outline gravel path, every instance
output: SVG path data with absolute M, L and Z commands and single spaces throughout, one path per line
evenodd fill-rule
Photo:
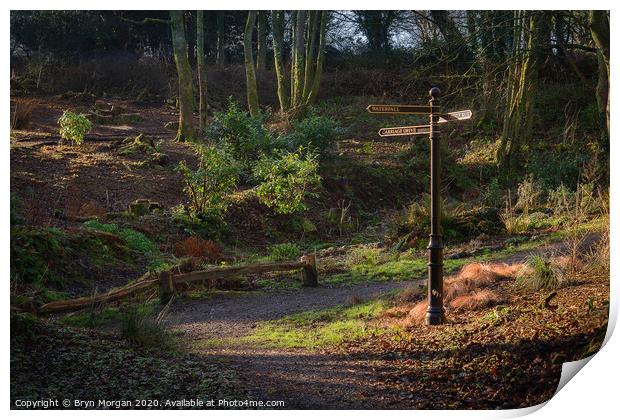
M 174 302 L 166 322 L 175 329 L 183 331 L 188 338 L 202 340 L 212 338 L 231 338 L 246 336 L 258 322 L 277 319 L 284 316 L 305 311 L 323 309 L 350 302 L 352 298 L 368 299 L 393 291 L 424 283 L 423 280 L 369 283 L 332 287 L 305 288 L 294 290 L 270 292 L 250 292 L 242 294 L 218 295 L 205 299 L 186 302 Z
M 367 409 L 388 408 L 409 409 L 407 395 L 392 395 L 395 391 L 386 386 L 383 378 L 390 373 L 368 368 L 373 356 L 358 355 L 332 354 L 319 351 L 271 349 L 259 348 L 236 344 L 199 347 L 201 353 L 230 363 L 253 394 L 263 400 L 282 400 L 289 409 Z M 213 338 L 233 338 L 248 335 L 258 322 L 276 319 L 299 312 L 329 308 L 336 305 L 350 303 L 352 299 L 369 299 L 387 293 L 424 284 L 425 278 L 408 281 L 370 283 L 270 292 L 253 292 L 241 294 L 219 295 L 200 300 L 174 302 L 166 322 L 174 329 L 182 332 L 190 344 Z M 566 243 L 557 243 L 539 249 L 516 253 L 499 262 L 514 263 L 521 261 L 531 254 L 553 254 L 566 251 Z M 589 248 L 599 235 L 589 235 L 581 246 Z

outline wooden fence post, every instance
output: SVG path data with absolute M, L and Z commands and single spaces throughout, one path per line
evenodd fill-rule
M 166 305 L 174 295 L 174 286 L 172 273 L 169 271 L 162 271 L 159 275 L 159 285 L 160 303 Z
M 302 286 L 309 287 L 318 287 L 318 273 L 316 263 L 316 254 L 309 254 L 301 257 L 301 261 L 307 264 L 302 268 Z

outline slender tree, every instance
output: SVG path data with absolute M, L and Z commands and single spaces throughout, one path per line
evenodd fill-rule
M 308 21 L 306 39 L 305 64 L 305 69 L 302 99 L 304 103 L 309 96 L 316 65 L 316 44 L 318 31 L 318 27 L 320 24 L 320 11 L 310 11 L 308 17 Z
M 515 35 L 513 39 L 514 45 L 513 49 L 516 53 L 516 58 L 523 57 L 523 59 L 516 62 L 508 80 L 509 89 L 507 93 L 508 100 L 498 155 L 498 160 L 501 168 L 507 173 L 520 169 L 522 157 L 521 153 L 523 145 L 530 141 L 534 114 L 534 100 L 538 83 L 538 71 L 541 61 L 539 46 L 543 43 L 542 34 L 542 12 L 529 12 L 529 17 L 521 18 L 520 12 L 516 12 L 515 21 Z M 527 33 L 527 48 L 523 52 L 521 45 L 521 33 Z M 521 28 L 522 22 L 527 22 L 525 31 Z
M 197 10 L 197 26 L 196 30 L 197 38 L 196 44 L 198 81 L 199 87 L 199 127 L 201 131 L 205 129 L 207 117 L 207 81 L 205 57 L 204 34 L 204 12 L 201 10 Z
M 188 46 L 185 34 L 184 15 L 184 11 L 170 11 L 170 19 L 173 51 L 178 76 L 179 92 L 179 109 L 180 111 L 179 124 L 176 140 L 181 141 L 195 140 L 196 136 L 193 120 L 193 103 L 194 105 L 192 72 L 188 57 Z
M 188 141 L 195 140 L 196 136 L 193 120 L 194 99 L 193 94 L 193 86 L 192 71 L 188 57 L 188 45 L 185 33 L 184 11 L 169 11 L 170 19 L 145 18 L 141 21 L 137 21 L 121 17 L 121 19 L 132 24 L 143 25 L 151 23 L 165 24 L 170 26 L 174 59 L 177 71 L 179 92 L 178 91 L 179 113 L 179 125 L 175 141 Z
M 320 85 L 325 58 L 326 35 L 329 16 L 329 11 L 322 11 L 320 18 L 319 40 L 318 55 L 316 61 L 313 80 L 306 102 L 308 104 L 314 102 L 318 93 Z
M 257 17 L 258 21 L 257 26 L 257 58 L 256 65 L 258 70 L 266 70 L 267 64 L 267 11 L 259 11 Z
M 306 24 L 307 11 L 301 10 L 297 12 L 295 30 L 294 57 L 292 72 L 294 77 L 292 85 L 291 104 L 292 107 L 296 107 L 302 104 L 303 98 L 304 66 L 304 35 Z
M 284 20 L 284 11 L 272 11 L 273 46 L 274 54 L 274 67 L 276 72 L 278 95 L 281 112 L 286 112 L 289 108 L 289 99 L 287 91 L 284 60 L 283 53 L 283 42 Z
M 257 17 L 257 11 L 249 11 L 245 27 L 244 36 L 244 57 L 246 76 L 246 89 L 249 113 L 253 116 L 257 116 L 259 113 L 259 104 L 257 87 L 255 67 L 252 44 L 253 42 L 253 31 Z

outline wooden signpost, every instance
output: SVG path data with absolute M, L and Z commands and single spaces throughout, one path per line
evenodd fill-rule
M 425 114 L 429 116 L 429 125 L 383 128 L 379 130 L 379 135 L 383 137 L 429 134 L 431 149 L 431 222 L 430 240 L 427 248 L 429 252 L 428 275 L 428 306 L 426 314 L 426 325 L 439 325 L 445 321 L 443 302 L 443 245 L 440 227 L 441 204 L 440 193 L 440 173 L 441 165 L 439 124 L 470 119 L 472 115 L 471 109 L 441 114 L 439 98 L 440 90 L 435 86 L 429 91 L 430 99 L 428 105 L 368 105 L 367 112 L 378 114 Z

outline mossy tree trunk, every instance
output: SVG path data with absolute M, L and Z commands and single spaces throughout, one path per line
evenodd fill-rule
M 499 164 L 504 173 L 509 174 L 521 168 L 522 160 L 522 151 L 523 145 L 530 141 L 534 115 L 534 103 L 538 77 L 538 71 L 541 60 L 539 50 L 541 44 L 542 12 L 528 12 L 530 17 L 526 19 L 528 23 L 528 34 L 527 50 L 524 55 L 519 52 L 521 41 L 521 29 L 515 28 L 514 46 L 513 51 L 517 51 L 514 72 L 509 75 L 507 98 L 508 100 L 498 155 Z M 521 18 L 516 18 L 514 23 L 521 26 Z M 525 59 L 518 59 L 523 55 Z
M 291 96 L 291 107 L 296 107 L 301 105 L 303 97 L 304 60 L 304 36 L 306 21 L 307 11 L 302 10 L 297 11 L 295 25 L 293 51 L 294 49 L 294 54 L 292 62 L 292 71 L 293 79 L 291 87 L 292 91 Z
M 305 64 L 305 68 L 302 99 L 305 103 L 309 95 L 315 68 L 316 66 L 316 41 L 318 30 L 318 25 L 320 24 L 320 20 L 318 17 L 320 13 L 319 11 L 309 11 L 306 39 Z
M 200 131 L 204 130 L 206 126 L 207 114 L 207 81 L 205 55 L 204 34 L 204 12 L 201 10 L 197 10 L 197 25 L 196 30 L 197 36 L 196 47 L 197 57 L 197 67 L 199 87 L 199 125 Z
M 609 94 L 610 72 L 610 26 L 609 17 L 606 11 L 602 10 L 593 10 L 589 12 L 589 25 L 593 40 L 597 48 L 598 68 L 598 83 L 596 91 L 598 107 L 602 120 L 608 134 L 609 133 L 610 121 Z
M 256 61 L 257 70 L 262 71 L 266 70 L 267 66 L 267 11 L 259 11 L 257 17 L 258 21 L 257 26 L 257 63 Z
M 329 11 L 322 11 L 320 14 L 319 44 L 317 57 L 315 63 L 315 67 L 313 75 L 312 85 L 306 100 L 307 105 L 313 103 L 317 97 L 320 85 L 325 58 L 325 53 L 326 37 L 327 25 L 329 18 Z
M 256 21 L 257 15 L 257 11 L 249 11 L 245 27 L 244 36 L 244 57 L 246 76 L 246 87 L 248 107 L 251 116 L 255 116 L 259 115 L 259 104 L 257 88 L 256 76 L 252 45 L 253 41 L 253 31 Z
M 178 76 L 179 92 L 179 126 L 176 138 L 177 141 L 190 141 L 195 140 L 196 136 L 193 120 L 193 103 L 194 105 L 192 71 L 188 57 L 188 46 L 185 34 L 184 15 L 184 11 L 170 11 L 171 22 L 170 20 L 173 51 Z
M 284 20 L 284 11 L 272 11 L 273 44 L 274 56 L 274 63 L 277 79 L 278 98 L 279 100 L 281 112 L 286 112 L 289 108 L 289 100 L 286 83 L 285 67 L 283 53 L 283 42 Z
M 216 64 L 218 66 L 224 66 L 226 61 L 225 52 L 225 16 L 223 11 L 217 11 L 217 41 Z

